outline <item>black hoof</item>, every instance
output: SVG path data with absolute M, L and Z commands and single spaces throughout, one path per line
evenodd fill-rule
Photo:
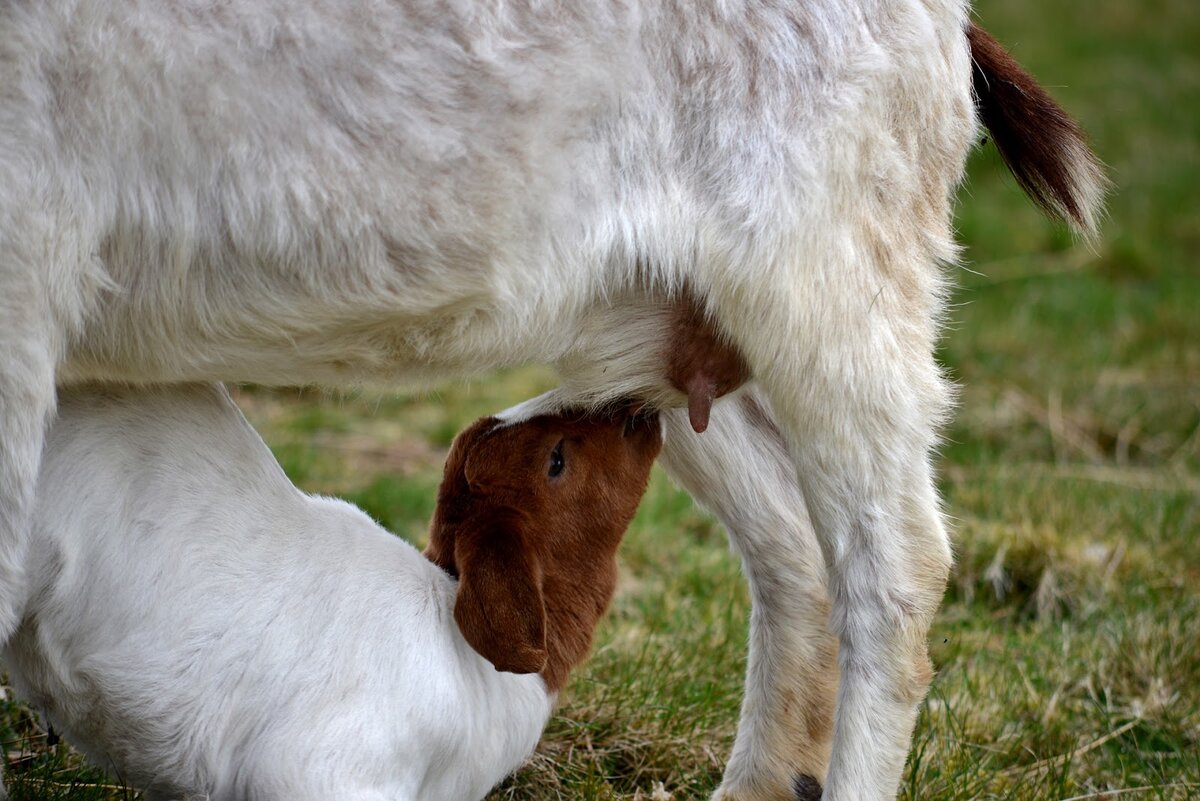
M 822 789 L 820 783 L 814 778 L 806 774 L 801 774 L 794 780 L 793 787 L 796 801 L 820 801 L 822 793 Z

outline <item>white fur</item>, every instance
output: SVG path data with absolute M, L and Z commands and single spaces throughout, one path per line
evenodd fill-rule
M 456 584 L 446 573 L 349 504 L 298 492 L 222 389 L 187 385 L 178 389 L 66 393 L 49 436 L 41 474 L 30 559 L 31 593 L 22 623 L 6 649 L 5 662 L 18 692 L 42 710 L 54 727 L 94 760 L 155 799 L 348 799 L 474 801 L 523 761 L 536 744 L 554 702 L 539 676 L 499 673 L 464 641 L 452 616 Z
M 743 560 L 753 602 L 746 689 L 738 735 L 717 799 L 793 799 L 800 776 L 824 782 L 831 742 L 831 723 L 837 679 L 837 643 L 830 630 L 825 568 L 784 441 L 770 423 L 770 407 L 753 387 L 734 402 L 723 404 L 702 437 L 691 432 L 686 413 L 674 411 L 665 415 L 666 442 L 660 462 L 671 476 L 697 498 L 701 498 L 728 529 L 732 544 Z
M 941 263 L 952 260 L 951 197 L 975 131 L 963 0 L 657 0 L 507 3 L 355 0 L 59 0 L 0 4 L 0 419 L 0 635 L 19 620 L 23 556 L 42 433 L 58 387 L 92 379 L 142 381 L 248 380 L 263 383 L 427 382 L 526 360 L 557 364 L 569 389 L 589 401 L 631 392 L 678 403 L 662 385 L 660 359 L 646 339 L 662 299 L 685 287 L 699 297 L 745 355 L 777 422 L 799 484 L 763 482 L 763 508 L 788 509 L 781 531 L 813 531 L 826 565 L 841 672 L 827 801 L 894 797 L 927 673 L 924 634 L 940 598 L 950 556 L 929 462 L 949 398 L 932 354 L 943 306 Z M 755 615 L 755 637 L 783 654 L 751 670 L 747 701 L 798 680 L 787 672 L 799 652 L 778 630 L 796 616 Z M 773 799 L 775 779 L 736 752 L 741 799 Z M 697 482 L 700 501 L 720 510 L 740 479 Z M 757 462 L 733 450 L 700 445 L 719 466 L 754 470 Z M 778 582 L 757 581 L 757 600 L 810 577 L 808 569 Z M 751 555 L 765 525 L 750 525 L 741 550 Z M 738 739 L 755 745 L 787 734 L 777 729 Z M 824 751 L 800 760 L 820 767 Z

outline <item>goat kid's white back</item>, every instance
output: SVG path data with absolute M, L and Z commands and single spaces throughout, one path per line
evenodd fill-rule
M 44 459 L 30 560 L 32 588 L 25 619 L 5 651 L 5 661 L 17 690 L 91 758 L 158 800 L 200 796 L 219 801 L 271 799 L 374 801 L 476 801 L 533 751 L 553 703 L 540 677 L 499 673 L 463 640 L 452 616 L 456 584 L 438 568 L 348 503 L 302 494 L 288 481 L 270 453 L 221 388 L 195 385 L 169 390 L 65 392 Z
M 824 791 L 826 801 L 893 798 L 928 669 L 922 641 L 950 560 L 927 460 L 948 396 L 932 355 L 941 310 L 939 262 L 953 258 L 949 202 L 975 131 L 964 1 L 871 0 L 524 3 L 235 0 L 225 3 L 63 0 L 0 4 L 0 320 L 0 635 L 13 631 L 21 608 L 23 555 L 43 430 L 59 386 L 86 380 L 248 380 L 265 383 L 422 381 L 523 360 L 557 363 L 568 386 L 588 397 L 662 393 L 662 365 L 640 335 L 654 296 L 689 287 L 740 347 L 779 419 L 827 565 L 841 667 L 832 762 Z M 751 780 L 738 800 L 761 801 Z M 596 371 L 602 354 L 621 356 Z

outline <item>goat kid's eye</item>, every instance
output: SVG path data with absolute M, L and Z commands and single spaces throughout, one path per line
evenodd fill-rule
M 550 457 L 548 474 L 550 478 L 555 478 L 561 475 L 565 466 L 565 462 L 562 451 L 564 441 L 560 440 L 551 452 Z

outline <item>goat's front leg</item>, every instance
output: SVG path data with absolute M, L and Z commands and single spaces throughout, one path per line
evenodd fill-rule
M 786 441 L 827 568 L 832 628 L 839 638 L 839 677 L 832 753 L 822 797 L 825 801 L 876 801 L 896 797 L 918 707 L 932 677 L 925 636 L 942 597 L 952 557 L 934 486 L 931 462 L 938 424 L 948 407 L 948 391 L 933 358 L 935 295 L 923 304 L 914 292 L 921 277 L 904 276 L 912 285 L 897 287 L 892 276 L 849 259 L 787 270 L 753 286 L 742 280 L 711 293 L 710 306 L 745 357 L 768 398 Z
M 825 568 L 786 447 L 763 396 L 752 386 L 745 393 L 718 406 L 705 433 L 694 434 L 684 409 L 665 412 L 666 438 L 661 461 L 670 476 L 724 523 L 732 544 L 741 557 L 753 604 L 746 686 L 737 738 L 717 798 L 723 801 L 817 801 L 829 760 L 836 683 L 836 642 L 829 628 Z

